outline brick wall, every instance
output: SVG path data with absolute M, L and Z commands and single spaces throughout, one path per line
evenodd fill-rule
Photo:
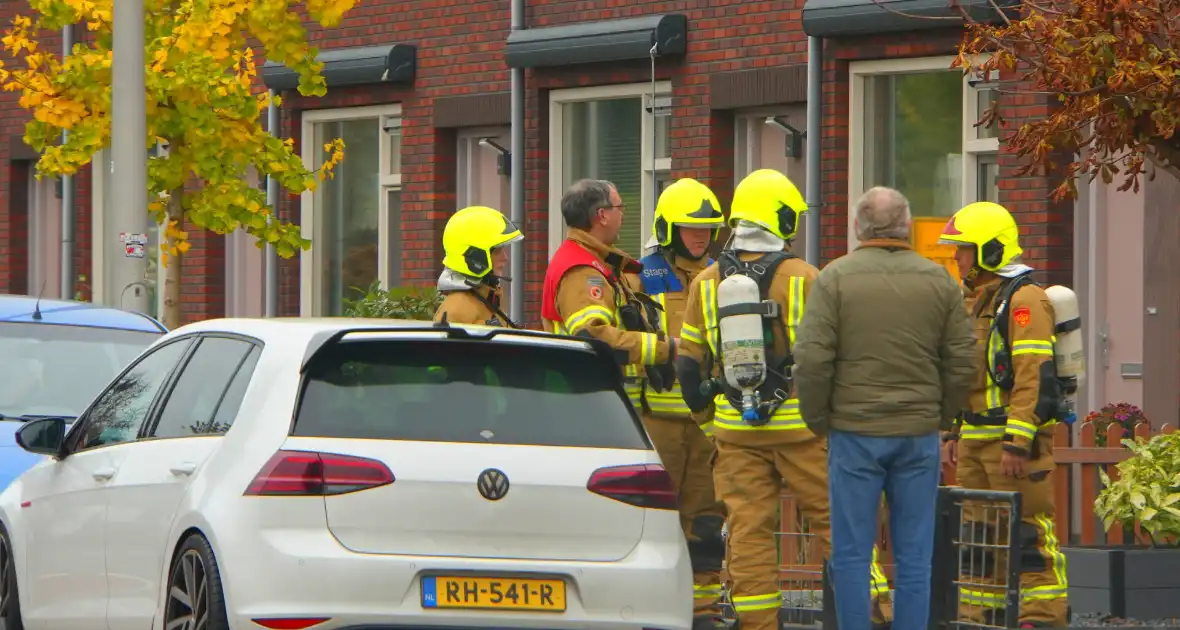
M 433 284 L 441 263 L 441 230 L 456 204 L 455 130 L 434 127 L 433 100 L 460 95 L 509 92 L 509 74 L 501 56 L 509 30 L 509 3 L 503 0 L 457 2 L 453 0 L 373 0 L 359 5 L 336 30 L 312 30 L 311 39 L 320 49 L 402 43 L 417 45 L 417 76 L 413 86 L 369 86 L 335 89 L 325 98 L 304 98 L 293 92 L 286 94 L 280 129 L 298 145 L 303 111 L 401 102 L 403 127 L 402 260 L 403 284 Z M 711 185 L 726 205 L 733 186 L 733 112 L 712 108 L 709 77 L 718 72 L 797 65 L 806 63 L 806 39 L 800 28 L 802 0 L 529 0 L 525 21 L 532 28 L 659 13 L 680 12 L 689 17 L 689 47 L 685 58 L 657 62 L 657 79 L 672 81 L 674 111 L 671 133 L 673 177 L 694 176 Z M 822 258 L 826 261 L 846 252 L 848 63 L 860 59 L 951 54 L 958 34 L 949 32 L 828 42 L 824 92 Z M 548 91 L 570 87 L 650 81 L 650 64 L 642 61 L 526 71 L 526 149 L 525 164 L 526 300 L 531 322 L 536 323 L 541 282 L 547 258 L 548 207 Z M 1068 212 L 1046 203 L 1048 183 L 1041 177 L 1013 177 L 1014 159 L 1001 157 L 1001 199 L 1016 212 L 1024 230 L 1029 262 L 1050 269 L 1054 280 L 1069 279 L 1071 228 Z M 224 314 L 224 239 L 192 231 L 193 247 L 185 261 L 182 306 L 187 321 Z M 17 272 L 24 227 L 7 194 L 12 169 L 0 169 L 0 271 L 0 291 L 9 287 Z M 280 315 L 299 314 L 300 261 L 298 257 L 280 262 Z M 90 247 L 88 175 L 79 178 L 78 273 L 89 273 Z M 9 137 L 20 134 L 24 118 L 11 93 L 0 93 L 0 126 Z M 1042 114 L 1046 104 L 1005 96 L 1004 108 L 1017 117 Z M 299 197 L 285 194 L 280 201 L 279 216 L 297 221 L 300 210 Z M 0 162 L 9 146 L 0 141 Z M 51 36 L 43 44 L 55 46 Z
M 353 13 L 339 29 L 312 35 L 321 49 L 401 42 L 418 45 L 418 76 L 412 89 L 403 91 L 366 89 L 338 90 L 325 99 L 305 99 L 289 94 L 284 114 L 286 132 L 298 136 L 300 111 L 319 108 L 399 102 L 403 105 L 403 266 L 406 283 L 433 284 L 441 261 L 441 229 L 455 204 L 453 132 L 432 127 L 431 102 L 438 97 L 509 91 L 509 74 L 500 57 L 509 31 L 509 7 L 507 1 L 458 3 L 425 0 L 416 2 L 376 2 Z M 673 176 L 694 176 L 717 188 L 724 201 L 733 185 L 733 114 L 709 108 L 708 75 L 714 72 L 806 63 L 806 40 L 799 27 L 801 2 L 752 2 L 744 0 L 597 0 L 530 0 L 526 14 L 528 27 L 557 26 L 574 22 L 676 12 L 689 16 L 689 52 L 683 60 L 660 60 L 656 71 L 659 79 L 672 81 L 674 102 L 672 137 Z M 527 309 L 536 323 L 541 283 L 548 254 L 548 90 L 572 87 L 650 81 L 648 61 L 526 71 L 526 154 L 525 159 Z M 289 261 L 283 267 L 282 312 L 298 313 L 298 261 Z M 283 216 L 298 216 L 298 199 L 287 200 Z
M 826 213 L 823 218 L 823 260 L 829 260 L 846 252 L 847 215 L 843 209 L 850 208 L 852 201 L 848 195 L 848 178 L 849 64 L 854 61 L 954 55 L 961 36 L 957 28 L 900 37 L 896 35 L 865 38 L 831 39 L 825 45 L 825 73 L 823 123 L 823 190 Z M 1047 116 L 1051 106 L 1046 97 L 1029 94 L 1001 93 L 999 107 L 1007 123 L 1000 129 L 1001 149 L 999 160 L 1000 177 L 999 186 L 1000 203 L 1011 211 L 1020 226 L 1025 262 L 1044 271 L 1048 282 L 1073 285 L 1072 264 L 1073 223 L 1071 202 L 1050 203 L 1050 194 L 1056 183 L 1046 176 L 1033 174 L 1017 176 L 1021 161 L 1003 148 L 1003 139 L 1027 120 Z M 1018 87 L 1004 90 L 1019 91 Z

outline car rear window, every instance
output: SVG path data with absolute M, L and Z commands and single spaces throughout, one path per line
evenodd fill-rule
M 294 436 L 639 449 L 650 448 L 639 423 L 620 389 L 618 368 L 587 352 L 565 348 L 455 340 L 430 341 L 371 341 L 342 343 L 324 350 L 310 363 L 293 429 Z

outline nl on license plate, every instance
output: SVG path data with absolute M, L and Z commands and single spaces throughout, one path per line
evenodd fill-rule
M 516 578 L 430 576 L 422 578 L 422 604 L 423 608 L 472 609 L 519 611 L 563 612 L 566 608 L 566 586 L 563 580 Z

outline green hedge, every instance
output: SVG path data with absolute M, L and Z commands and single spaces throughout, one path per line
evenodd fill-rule
M 381 288 L 375 280 L 367 289 L 356 288 L 357 293 L 365 293 L 360 299 L 344 299 L 345 310 L 344 315 L 349 317 L 401 319 L 432 321 L 435 313 L 444 298 L 432 287 L 394 287 L 387 290 Z

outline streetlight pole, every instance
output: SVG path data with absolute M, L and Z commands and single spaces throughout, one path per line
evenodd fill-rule
M 73 178 L 69 174 L 61 177 L 62 190 L 61 195 L 60 219 L 61 229 L 60 258 L 60 298 L 69 300 L 74 298 L 75 292 L 75 276 L 73 268 L 74 222 L 74 207 L 75 199 Z M 74 26 L 70 24 L 63 27 L 62 31 L 63 49 L 63 64 L 72 51 L 74 34 Z M 62 131 L 62 145 L 68 143 L 69 131 Z
M 114 2 L 113 19 L 112 135 L 111 204 L 105 211 L 104 224 L 108 226 L 105 246 L 114 249 L 108 259 L 109 281 L 103 284 L 112 288 L 112 302 L 115 306 L 146 312 L 148 308 L 148 292 L 144 284 L 150 245 L 139 243 L 137 237 L 146 231 L 148 195 L 147 182 L 147 148 L 144 21 L 144 0 L 118 0 Z M 157 290 L 162 290 L 163 268 L 157 271 Z

